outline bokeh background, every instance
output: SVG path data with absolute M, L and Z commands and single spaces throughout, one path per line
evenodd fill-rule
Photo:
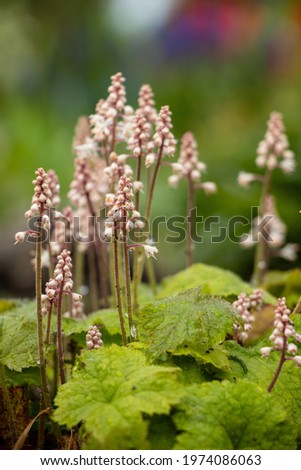
M 301 190 L 301 5 L 299 0 L 71 0 L 44 2 L 37 0 L 0 0 L 0 208 L 1 226 L 0 265 L 0 295 L 29 295 L 33 288 L 33 275 L 26 244 L 14 246 L 14 232 L 25 227 L 24 212 L 29 206 L 32 195 L 32 178 L 37 167 L 54 168 L 60 177 L 63 202 L 67 202 L 66 195 L 73 173 L 73 159 L 71 145 L 75 123 L 79 115 L 93 113 L 98 98 L 106 96 L 111 75 L 121 70 L 127 79 L 128 102 L 135 107 L 139 88 L 144 83 L 151 83 L 158 106 L 169 104 L 173 113 L 174 132 L 178 140 L 187 129 L 193 131 L 198 141 L 201 158 L 208 166 L 207 179 L 215 181 L 219 188 L 218 193 L 209 197 L 198 193 L 198 210 L 204 217 L 219 215 L 225 227 L 232 216 L 241 215 L 250 218 L 250 207 L 258 204 L 260 188 L 256 183 L 248 190 L 238 187 L 236 180 L 239 170 L 255 171 L 255 155 L 257 145 L 264 135 L 266 122 L 270 112 L 276 110 L 283 113 L 289 139 L 299 164 L 295 173 L 287 177 L 276 171 L 273 183 L 280 215 L 288 227 L 288 242 L 298 243 L 301 238 Z M 195 248 L 195 260 L 231 269 L 246 279 L 251 277 L 253 253 L 228 240 L 219 244 L 210 244 L 210 234 L 204 234 L 205 241 Z M 154 209 L 154 215 L 186 215 L 185 183 L 176 191 L 167 186 L 168 169 L 162 169 Z M 163 244 L 164 230 L 158 234 L 159 255 L 156 268 L 159 278 L 184 268 L 185 245 Z M 286 269 L 300 264 L 300 257 L 295 264 L 275 259 L 272 268 Z

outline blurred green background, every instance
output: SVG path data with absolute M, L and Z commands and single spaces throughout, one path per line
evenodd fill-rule
M 283 113 L 291 147 L 300 162 L 301 140 L 301 62 L 301 6 L 298 0 L 259 1 L 253 0 L 194 0 L 53 0 L 47 3 L 36 0 L 0 0 L 0 174 L 1 188 L 0 210 L 1 222 L 0 275 L 2 294 L 27 295 L 33 285 L 33 275 L 28 263 L 28 245 L 13 247 L 15 231 L 25 228 L 24 211 L 28 209 L 32 195 L 32 178 L 37 167 L 54 168 L 60 177 L 63 203 L 73 174 L 73 158 L 71 146 L 75 123 L 79 115 L 92 113 L 99 98 L 106 96 L 111 75 L 119 71 L 125 74 L 129 104 L 136 106 L 138 90 L 143 83 L 151 83 L 158 106 L 169 104 L 173 114 L 174 132 L 177 139 L 188 130 L 193 131 L 198 141 L 201 158 L 208 166 L 207 179 L 215 181 L 219 189 L 218 193 L 209 197 L 200 192 L 198 196 L 198 212 L 204 216 L 219 215 L 223 226 L 235 215 L 250 217 L 250 207 L 258 204 L 260 189 L 255 183 L 248 191 L 238 186 L 236 180 L 239 170 L 257 171 L 254 163 L 257 145 L 264 135 L 267 118 L 273 109 Z M 280 216 L 288 226 L 288 241 L 298 243 L 301 237 L 300 164 L 290 177 L 275 171 L 274 186 Z M 251 276 L 253 251 L 245 251 L 239 245 L 228 240 L 219 244 L 211 244 L 208 232 L 204 243 L 196 246 L 195 260 L 232 269 L 246 279 Z M 186 215 L 185 182 L 176 192 L 165 184 L 171 170 L 162 168 L 153 215 Z M 165 276 L 184 267 L 185 246 L 163 243 L 166 232 L 160 230 L 158 244 L 160 252 L 156 266 L 158 276 Z M 274 260 L 273 267 L 283 269 L 300 264 Z

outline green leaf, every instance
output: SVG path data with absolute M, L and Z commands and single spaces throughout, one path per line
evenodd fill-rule
M 0 361 L 7 367 L 16 371 L 20 371 L 24 368 L 36 366 L 39 358 L 37 344 L 37 329 L 36 322 L 29 320 L 24 317 L 18 317 L 18 322 L 15 321 L 15 318 L 8 318 L 4 319 L 3 327 L 2 350 Z
M 16 304 L 14 301 L 9 300 L 5 299 L 1 299 L 0 302 L 0 314 L 2 314 L 2 313 L 10 310 L 14 308 L 15 308 Z
M 296 449 L 296 429 L 286 412 L 280 400 L 267 393 L 263 388 L 246 380 L 239 380 L 236 384 L 226 381 L 194 385 L 190 387 L 180 406 L 181 411 L 174 415 L 174 420 L 177 427 L 182 432 L 177 438 L 175 449 L 233 449 L 237 450 L 258 449 Z
M 38 367 L 31 367 L 27 368 L 23 368 L 21 373 L 7 368 L 5 370 L 5 376 L 7 384 L 14 387 L 28 385 L 40 385 L 40 373 Z
M 286 302 L 289 308 L 291 308 L 296 305 L 297 302 L 301 295 L 301 269 L 292 269 L 294 270 L 282 271 L 271 271 L 266 274 L 264 281 L 264 288 L 266 289 L 278 298 L 279 297 L 286 297 Z
M 122 343 L 119 320 L 117 311 L 112 309 L 103 309 L 88 315 L 87 319 L 81 320 L 69 318 L 64 318 L 62 323 L 64 335 L 67 336 L 72 336 L 73 340 L 82 347 L 86 347 L 86 341 L 85 337 L 90 325 L 97 325 L 100 329 L 102 335 L 102 339 L 105 345 L 107 346 L 113 343 L 121 345 Z M 127 322 L 125 318 L 125 325 L 127 330 Z
M 273 377 L 278 365 L 280 357 L 280 352 L 276 351 L 272 352 L 269 358 L 262 358 L 260 352 L 262 346 L 270 345 L 270 342 L 266 341 L 253 348 L 244 348 L 233 341 L 229 341 L 225 343 L 225 347 L 228 351 L 231 365 L 236 362 L 235 371 L 235 377 L 244 377 L 251 382 L 259 384 L 266 389 L 270 383 Z M 301 438 L 301 369 L 296 367 L 292 361 L 287 361 L 284 365 L 277 381 L 270 395 L 282 402 L 287 412 L 291 414 L 293 421 L 297 427 L 299 438 Z
M 158 298 L 162 298 L 177 294 L 184 290 L 202 286 L 205 292 L 214 295 L 219 295 L 231 301 L 233 301 L 241 292 L 250 293 L 254 290 L 250 285 L 242 281 L 238 276 L 231 272 L 214 266 L 198 263 L 163 280 L 162 287 L 158 295 Z M 276 299 L 266 292 L 264 298 L 266 303 L 275 303 Z
M 231 304 L 220 298 L 202 294 L 200 288 L 196 288 L 184 292 L 180 294 L 148 305 L 143 308 L 139 316 L 138 330 L 142 341 L 146 342 L 149 353 L 156 359 L 168 352 L 174 355 L 190 355 L 202 362 L 212 364 L 218 368 L 225 368 L 229 367 L 227 356 L 220 344 L 224 341 L 227 335 L 233 334 L 233 324 L 241 322 L 241 318 L 233 308 Z
M 0 361 L 8 368 L 19 372 L 25 368 L 37 366 L 39 358 L 37 343 L 37 327 L 35 317 L 35 303 L 32 302 L 24 306 L 12 310 L 2 315 L 2 325 L 0 339 Z
M 64 334 L 68 336 L 77 333 L 87 332 L 90 325 L 96 324 L 106 329 L 110 335 L 120 334 L 120 326 L 117 311 L 112 309 L 103 309 L 105 310 L 100 310 L 89 315 L 86 319 L 82 320 L 78 320 L 70 318 L 63 318 L 63 328 Z
M 171 407 L 178 402 L 183 394 L 183 389 L 177 379 L 178 369 L 149 365 L 144 354 L 138 350 L 124 348 L 113 345 L 108 348 L 83 352 L 79 359 L 80 363 L 79 367 L 74 368 L 72 379 L 59 389 L 55 402 L 58 408 L 54 411 L 54 417 L 59 423 L 72 427 L 83 422 L 87 434 L 97 441 L 100 449 L 138 449 L 147 447 L 147 422 L 143 415 L 151 416 L 155 414 L 169 414 Z

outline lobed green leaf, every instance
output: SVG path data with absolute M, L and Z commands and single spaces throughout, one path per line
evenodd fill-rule
M 180 401 L 183 394 L 183 388 L 177 380 L 178 369 L 174 368 L 149 365 L 145 356 L 141 351 L 112 345 L 108 348 L 83 352 L 79 359 L 79 366 L 74 369 L 72 379 L 60 388 L 55 401 L 57 408 L 54 413 L 54 417 L 59 423 L 72 427 L 83 421 L 86 433 L 98 444 L 100 449 L 120 449 L 143 448 L 147 447 L 147 433 L 148 423 L 144 416 L 151 416 L 155 414 L 169 414 L 171 407 Z
M 219 382 L 214 382 L 190 386 L 180 406 L 180 411 L 174 415 L 174 421 L 181 434 L 178 435 L 174 449 L 233 449 L 237 450 L 258 449 L 272 450 L 277 449 L 296 449 L 296 427 L 279 399 L 266 392 L 264 388 L 245 380 L 240 380 L 235 384 L 227 381 Z
M 233 334 L 233 323 L 240 323 L 241 319 L 230 303 L 221 298 L 202 294 L 201 288 L 196 288 L 184 292 L 178 295 L 149 304 L 142 309 L 138 321 L 138 329 L 141 340 L 145 342 L 149 353 L 155 358 L 162 358 L 167 353 L 174 355 L 190 355 L 199 361 L 211 364 L 218 368 L 227 369 L 229 365 L 228 359 L 222 345 L 227 336 Z
M 202 286 L 204 292 L 214 295 L 220 296 L 232 301 L 241 293 L 250 293 L 254 290 L 248 283 L 244 282 L 235 274 L 230 271 L 221 268 L 200 263 L 197 263 L 182 271 L 181 271 L 174 275 L 168 277 L 163 280 L 162 287 L 158 295 L 158 298 L 163 298 L 175 295 L 184 290 Z M 265 303 L 275 303 L 276 299 L 265 291 L 264 297 Z

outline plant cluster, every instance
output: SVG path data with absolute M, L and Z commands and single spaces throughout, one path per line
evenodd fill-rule
M 270 189 L 272 171 L 278 167 L 288 174 L 294 169 L 294 159 L 285 135 L 280 113 L 271 114 L 266 135 L 258 147 L 257 165 L 266 169 L 265 176 L 240 173 L 239 182 L 245 186 L 255 179 L 263 183 L 263 191 L 258 217 L 273 213 L 269 230 L 270 241 L 258 238 L 254 280 L 256 288 L 242 281 L 233 273 L 214 267 L 193 263 L 193 213 L 196 191 L 202 188 L 207 195 L 217 191 L 216 183 L 202 180 L 207 166 L 200 161 L 195 136 L 187 131 L 182 138 L 177 163 L 169 159 L 176 154 L 176 141 L 172 131 L 172 116 L 168 105 L 157 110 L 150 85 L 143 85 L 139 92 L 137 110 L 128 105 L 123 75 L 119 72 L 111 78 L 107 97 L 98 101 L 94 115 L 79 118 L 73 143 L 75 169 L 68 196 L 72 205 L 60 209 L 59 179 L 53 170 L 37 169 L 34 181 L 34 194 L 30 208 L 25 214 L 29 227 L 15 235 L 16 243 L 27 241 L 34 243 L 35 302 L 0 302 L 0 383 L 4 420 L 0 428 L 0 436 L 5 448 L 117 449 L 295 449 L 301 446 L 300 356 L 298 352 L 301 300 L 292 313 L 282 295 L 278 300 L 262 286 L 273 244 L 278 248 L 284 244 L 284 227 L 277 215 Z M 153 260 L 159 253 L 150 233 L 152 209 L 158 175 L 162 164 L 172 167 L 168 183 L 175 188 L 183 179 L 187 179 L 187 269 L 167 278 L 157 287 Z M 149 284 L 140 282 L 144 272 Z

